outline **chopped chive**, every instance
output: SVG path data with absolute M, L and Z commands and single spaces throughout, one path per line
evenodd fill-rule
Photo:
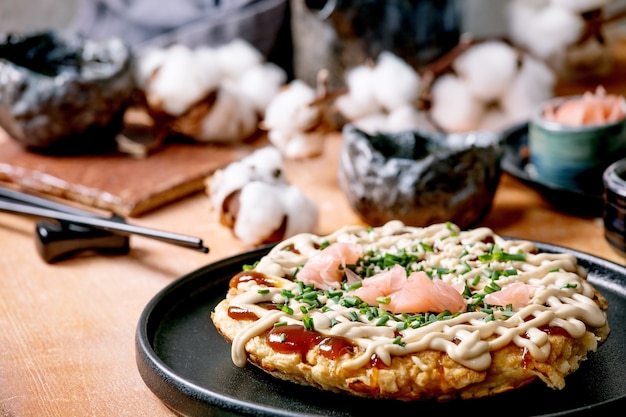
M 389 297 L 380 296 L 376 298 L 376 302 L 380 304 L 389 304 L 391 300 L 391 298 Z
M 406 342 L 402 341 L 402 340 L 401 336 L 398 336 L 394 339 L 393 344 L 399 345 L 403 347 L 406 346 Z
M 258 289 L 258 294 L 268 294 L 270 292 L 269 289 Z

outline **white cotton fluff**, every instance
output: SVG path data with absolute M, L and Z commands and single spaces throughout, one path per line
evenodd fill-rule
M 348 93 L 337 98 L 335 104 L 339 112 L 347 119 L 353 121 L 367 115 L 380 112 L 382 107 L 376 98 L 374 92 L 374 73 L 371 67 L 363 65 L 364 66 L 358 66 L 346 72 L 345 76 L 345 80 L 348 91 Z
M 551 0 L 551 3 L 556 6 L 563 8 L 575 13 L 582 13 L 587 12 L 592 10 L 604 8 L 612 2 L 612 0 Z
M 279 191 L 283 202 L 283 206 L 288 216 L 287 227 L 285 233 L 285 237 L 289 237 L 301 233 L 308 233 L 313 231 L 317 225 L 318 219 L 318 209 L 314 202 L 308 198 L 296 187 L 292 185 L 281 185 Z
M 264 122 L 265 127 L 269 130 L 278 130 L 290 132 L 306 130 L 318 123 L 320 116 L 320 108 L 309 105 L 316 99 L 316 93 L 314 89 L 301 80 L 297 79 L 291 82 L 276 95 L 267 107 Z
M 454 75 L 450 74 L 445 74 L 437 78 L 432 87 L 432 106 L 430 112 L 432 119 L 445 130 L 449 132 L 463 132 L 477 129 L 484 112 L 484 103 L 474 97 L 471 93 L 466 83 Z
M 556 80 L 556 74 L 543 62 L 527 54 L 523 55 L 522 65 L 517 76 L 507 92 L 501 99 L 500 103 L 502 108 L 507 114 L 509 118 L 514 124 L 528 119 L 535 110 L 546 100 L 553 97 Z
M 272 185 L 257 181 L 253 181 L 245 185 L 241 190 L 239 197 L 239 208 L 233 229 L 234 234 L 243 242 L 252 245 L 264 243 L 267 238 L 275 231 L 279 229 L 286 215 L 278 188 Z
M 244 72 L 237 81 L 237 85 L 241 92 L 254 106 L 259 115 L 264 115 L 269 104 L 276 95 L 287 80 L 287 74 L 280 66 L 267 62 L 255 66 Z
M 471 93 L 476 97 L 486 102 L 497 100 L 502 96 L 509 87 L 517 72 L 517 53 L 511 46 L 499 41 L 487 41 L 473 46 L 454 60 L 453 67 L 459 77 L 465 81 Z
M 393 54 L 385 51 L 380 54 L 377 60 L 373 73 L 372 85 L 373 95 L 378 103 L 388 111 L 414 103 L 418 98 L 420 91 L 420 78 L 417 72 L 407 63 L 404 60 Z
M 291 185 L 272 185 L 261 182 L 251 182 L 242 188 L 239 198 L 239 209 L 233 230 L 235 235 L 246 244 L 256 245 L 266 242 L 271 235 L 281 227 L 282 223 L 286 220 L 287 224 L 283 239 L 298 233 L 311 232 L 317 223 L 317 209 L 313 202 L 300 193 L 298 189 Z
M 248 183 L 254 181 L 260 181 L 265 183 L 274 185 L 287 183 L 284 172 L 282 156 L 278 150 L 269 146 L 261 148 L 244 158 L 238 161 L 234 161 L 225 167 L 216 171 L 207 181 L 207 192 L 210 196 L 211 206 L 216 210 L 221 210 L 225 198 Z
M 353 121 L 354 126 L 363 131 L 369 134 L 384 133 L 387 131 L 387 114 L 382 112 L 378 113 L 374 113 L 364 116 Z
M 167 59 L 167 50 L 160 48 L 151 48 L 137 55 L 136 62 L 134 69 L 134 80 L 139 88 L 145 88 L 149 83 L 152 77 L 158 69 Z
M 545 7 L 549 4 L 549 0 L 537 0 L 533 1 L 523 0 L 510 0 L 506 8 L 507 26 L 508 34 L 514 44 L 519 45 L 525 48 L 529 48 L 530 39 L 532 39 L 532 34 L 528 33 L 531 26 L 534 21 L 542 12 Z
M 424 111 L 419 110 L 415 107 L 411 105 L 404 105 L 406 106 L 399 107 L 391 111 L 387 116 L 386 127 L 386 131 L 391 133 L 417 129 L 434 130 Z
M 285 157 L 289 159 L 304 159 L 320 155 L 323 151 L 325 140 L 325 134 L 314 132 L 288 132 L 280 130 L 271 130 L 268 134 L 268 138 L 271 143 L 278 148 Z
M 193 50 L 194 57 L 194 69 L 192 73 L 196 78 L 198 84 L 197 88 L 206 91 L 214 91 L 220 84 L 222 77 L 221 71 L 219 67 L 217 54 L 214 49 L 203 46 Z
M 160 107 L 167 113 L 171 115 L 178 116 L 187 111 L 190 105 L 202 98 L 207 92 L 198 88 L 196 75 L 194 69 L 194 57 L 192 52 L 188 47 L 180 45 L 175 45 L 167 49 L 167 58 L 158 69 L 156 75 L 147 86 L 146 98 L 150 106 L 154 108 Z
M 264 57 L 255 47 L 243 39 L 237 38 L 228 43 L 216 48 L 219 65 L 224 76 L 235 80 L 240 78 L 247 70 L 264 62 Z
M 318 210 L 315 204 L 296 187 L 288 184 L 284 172 L 282 155 L 276 148 L 268 146 L 259 149 L 248 156 L 232 163 L 221 169 L 205 180 L 206 191 L 209 196 L 212 208 L 222 215 L 223 203 L 227 197 L 238 191 L 238 212 L 229 214 L 234 218 L 233 233 L 245 243 L 254 245 L 267 242 L 286 220 L 286 227 L 283 238 L 299 233 L 312 232 L 318 222 Z
M 291 159 L 301 159 L 316 156 L 323 152 L 324 135 L 315 129 L 322 123 L 322 107 L 311 105 L 317 96 L 315 91 L 303 81 L 296 79 L 284 88 L 280 90 L 267 107 L 263 123 L 268 132 L 268 139 L 275 146 L 287 157 Z
M 217 92 L 216 100 L 212 107 L 210 112 L 205 115 L 200 124 L 200 130 L 194 138 L 196 140 L 200 142 L 216 142 L 229 143 L 241 141 L 249 137 L 257 130 L 258 117 L 254 107 L 238 90 L 228 83 L 222 82 Z
M 144 91 L 149 106 L 154 109 L 159 109 L 173 116 L 181 116 L 192 106 L 217 88 L 221 78 L 215 55 L 205 48 L 193 50 L 183 45 L 174 45 L 165 49 L 154 49 L 139 57 L 135 76 L 138 83 Z
M 509 27 L 509 34 L 515 43 L 526 48 L 534 55 L 543 60 L 548 60 L 560 57 L 564 52 L 565 48 L 579 39 L 584 29 L 584 19 L 580 15 L 560 6 L 551 3 L 542 8 L 530 7 L 525 1 L 515 0 L 510 3 L 508 11 Z

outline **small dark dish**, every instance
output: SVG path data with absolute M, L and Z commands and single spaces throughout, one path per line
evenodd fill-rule
M 602 194 L 583 190 L 575 187 L 571 188 L 564 188 L 560 186 L 542 181 L 535 172 L 529 159 L 528 140 L 528 123 L 523 123 L 506 130 L 503 134 L 503 142 L 504 154 L 502 160 L 502 170 L 540 192 L 546 200 L 556 208 L 567 213 L 583 216 L 601 216 L 603 208 Z
M 439 222 L 450 221 L 462 228 L 467 228 L 476 224 L 490 211 L 501 173 L 500 163 L 502 152 L 500 144 L 501 135 L 482 131 L 463 134 L 449 134 L 411 131 L 389 134 L 368 134 L 351 125 L 346 125 L 343 130 L 343 144 L 339 166 L 339 182 L 350 204 L 365 222 L 373 226 L 379 226 L 390 220 L 398 219 L 408 225 L 421 226 Z
M 31 34 L 20 35 L 10 34 L 0 35 L 0 124 L 12 138 L 30 150 L 58 154 L 91 153 L 114 149 L 116 135 L 122 128 L 124 111 L 129 103 L 134 87 L 132 72 L 132 55 L 127 46 L 117 38 L 98 42 L 76 36 L 65 35 L 55 32 L 40 32 Z
M 604 218 L 605 237 L 608 243 L 618 252 L 626 257 L 626 158 L 612 163 L 603 173 L 604 195 Z

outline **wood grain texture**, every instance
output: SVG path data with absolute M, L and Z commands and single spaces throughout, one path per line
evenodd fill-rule
M 228 146 L 186 143 L 169 143 L 162 149 L 144 158 L 134 158 L 121 152 L 103 155 L 69 156 L 50 156 L 26 150 L 0 129 L 0 181 L 14 185 L 23 190 L 39 193 L 113 212 L 123 216 L 140 216 L 150 211 L 204 189 L 203 180 L 217 169 L 246 156 L 255 148 L 254 143 Z

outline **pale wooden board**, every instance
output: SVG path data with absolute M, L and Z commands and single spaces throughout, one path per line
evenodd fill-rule
M 58 198 L 109 211 L 124 216 L 138 216 L 193 193 L 204 190 L 204 179 L 209 176 L 217 169 L 246 156 L 254 150 L 256 144 L 216 145 L 189 143 L 167 143 L 164 148 L 140 159 L 121 153 L 81 156 L 50 156 L 26 150 L 0 128 L 0 181 L 19 189 Z

